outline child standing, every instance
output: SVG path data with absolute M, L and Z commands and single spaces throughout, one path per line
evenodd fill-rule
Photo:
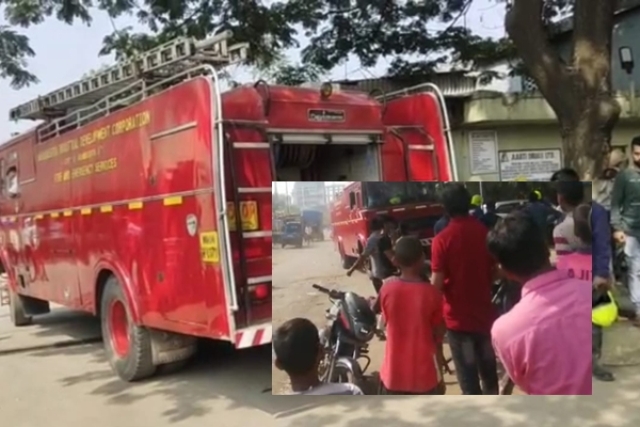
M 323 352 L 320 342 L 318 329 L 310 320 L 301 318 L 296 318 L 286 322 L 277 329 L 273 338 L 273 348 L 275 355 L 275 364 L 277 368 L 286 372 L 290 379 L 293 394 L 302 395 L 363 395 L 362 391 L 355 385 L 347 383 L 321 383 L 318 374 L 318 368 L 323 356 Z
M 416 237 L 404 236 L 397 241 L 395 249 L 395 261 L 400 270 L 400 276 L 387 279 L 374 306 L 379 307 L 386 322 L 386 344 L 383 362 L 380 374 L 381 386 L 380 394 L 395 395 L 427 395 L 444 394 L 443 372 L 444 362 L 442 344 L 445 331 L 442 309 L 442 298 L 438 290 L 423 278 L 425 258 L 421 242 Z

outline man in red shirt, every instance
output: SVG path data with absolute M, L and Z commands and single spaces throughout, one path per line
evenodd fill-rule
M 471 195 L 463 184 L 447 184 L 442 194 L 442 201 L 446 212 L 450 219 L 448 226 L 433 239 L 432 246 L 432 284 L 443 292 L 444 299 L 443 310 L 449 343 L 458 381 L 464 395 L 498 394 L 499 390 L 496 359 L 491 340 L 491 328 L 497 314 L 492 303 L 492 288 L 496 272 L 496 264 L 487 247 L 487 239 L 488 229 L 477 219 L 469 215 Z
M 382 367 L 380 372 L 381 386 L 380 394 L 397 395 L 427 395 L 444 394 L 443 372 L 444 360 L 442 349 L 442 343 L 445 331 L 442 315 L 442 299 L 439 291 L 422 278 L 425 261 L 425 257 L 421 243 L 417 238 L 410 236 L 399 238 L 395 248 L 395 261 L 400 269 L 400 276 L 387 279 L 381 289 L 378 301 L 383 315 L 387 323 L 386 328 L 387 339 Z

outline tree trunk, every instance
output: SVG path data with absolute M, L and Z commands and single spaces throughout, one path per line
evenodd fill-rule
M 550 38 L 542 18 L 544 0 L 514 0 L 506 15 L 505 26 L 525 66 L 541 92 L 557 116 L 560 126 L 565 166 L 575 168 L 583 178 L 589 180 L 598 175 L 604 166 L 605 149 L 610 143 L 612 131 L 620 115 L 620 107 L 613 97 L 611 91 L 611 42 L 616 1 L 586 0 L 577 0 L 575 5 L 571 57 L 568 61 L 563 60 L 549 42 Z

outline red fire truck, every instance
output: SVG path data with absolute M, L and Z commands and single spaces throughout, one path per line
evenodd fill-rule
M 152 375 L 161 365 L 179 364 L 193 355 L 196 336 L 228 341 L 239 349 L 271 343 L 271 197 L 268 184 L 278 178 L 286 180 L 394 180 L 419 179 L 448 180 L 456 177 L 444 104 L 437 88 L 426 86 L 376 99 L 366 94 L 342 91 L 328 84 L 316 89 L 272 86 L 259 82 L 222 93 L 217 70 L 244 57 L 247 45 L 228 46 L 228 31 L 206 40 L 177 39 L 12 109 L 9 119 L 42 121 L 36 128 L 0 145 L 0 174 L 2 178 L 0 252 L 1 267 L 7 274 L 12 319 L 17 326 L 29 323 L 32 316 L 48 312 L 50 302 L 94 313 L 102 319 L 105 346 L 114 371 L 124 380 L 132 381 Z
M 222 101 L 216 71 L 247 50 L 245 45 L 227 46 L 229 34 L 225 33 L 200 43 L 181 38 L 144 54 L 134 61 L 118 65 L 11 110 L 11 119 L 43 120 L 38 127 L 0 146 L 0 175 L 3 181 L 0 202 L 0 262 L 8 278 L 8 295 L 11 317 L 16 327 L 28 324 L 33 316 L 50 312 L 50 302 L 92 313 L 101 318 L 105 349 L 115 373 L 125 381 L 134 381 L 154 374 L 160 366 L 179 365 L 194 353 L 197 336 L 230 342 L 238 349 L 271 344 L 271 185 L 273 173 L 267 142 L 258 142 L 254 134 L 224 120 L 251 121 L 262 111 L 246 88 L 233 91 Z M 292 99 L 303 97 L 291 91 Z
M 388 215 L 400 222 L 407 228 L 411 234 L 419 237 L 425 250 L 425 254 L 430 258 L 430 249 L 434 234 L 433 228 L 436 222 L 444 213 L 443 207 L 437 200 L 437 183 L 392 182 L 353 182 L 346 187 L 336 200 L 331 208 L 332 236 L 335 243 L 345 269 L 351 267 L 365 246 L 367 238 L 371 234 L 370 226 L 371 220 L 378 215 Z
M 324 84 L 318 89 L 271 86 L 259 81 L 255 86 L 246 86 L 223 95 L 223 107 L 228 125 L 226 129 L 231 139 L 262 143 L 267 140 L 271 146 L 274 174 L 279 181 L 446 181 L 457 180 L 455 157 L 443 95 L 437 87 L 428 83 L 404 90 L 373 97 L 360 92 L 342 90 L 339 86 Z

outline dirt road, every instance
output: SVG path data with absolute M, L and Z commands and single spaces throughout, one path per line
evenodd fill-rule
M 364 274 L 354 274 L 351 278 L 346 277 L 345 272 L 341 267 L 339 258 L 331 241 L 327 240 L 323 242 L 315 242 L 310 246 L 306 246 L 300 249 L 289 247 L 284 249 L 278 248 L 273 248 L 273 278 L 274 290 L 272 308 L 274 328 L 285 321 L 297 317 L 307 317 L 320 327 L 324 320 L 324 311 L 329 305 L 328 299 L 311 288 L 311 284 L 316 283 L 325 286 L 343 290 L 349 289 L 362 295 L 368 295 L 373 293 L 373 289 Z M 286 376 L 274 368 L 273 372 L 272 383 L 274 394 L 281 394 L 286 392 L 288 388 Z M 377 356 L 374 351 L 372 357 Z

